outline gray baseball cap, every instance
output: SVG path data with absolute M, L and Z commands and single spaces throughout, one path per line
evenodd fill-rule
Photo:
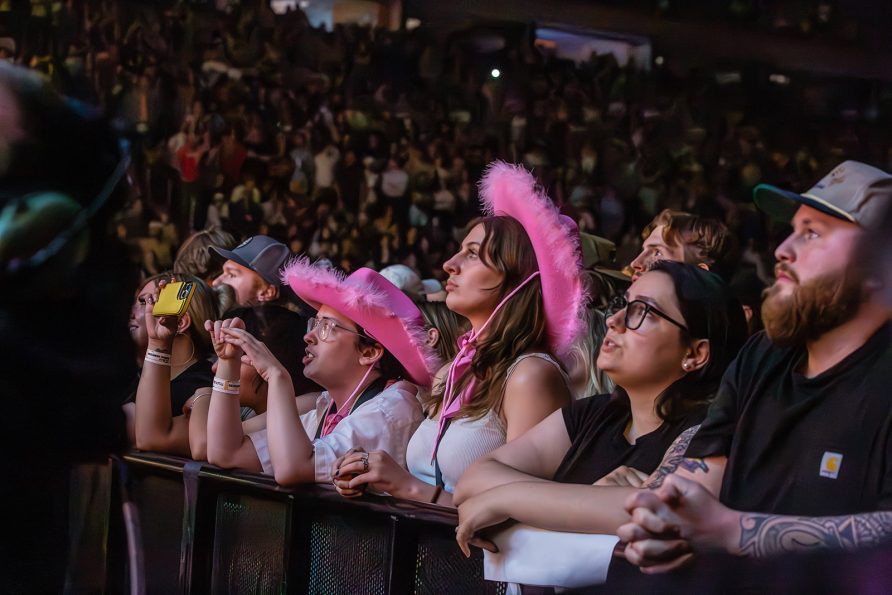
M 287 259 L 291 254 L 290 249 L 284 244 L 270 237 L 262 235 L 258 235 L 249 238 L 237 246 L 231 251 L 212 246 L 208 248 L 210 256 L 226 260 L 231 260 L 257 273 L 269 283 L 275 285 L 282 285 L 279 272 Z
M 804 204 L 835 217 L 855 223 L 865 228 L 871 228 L 879 222 L 886 208 L 892 204 L 892 175 L 874 167 L 855 161 L 846 161 L 836 167 L 807 192 L 799 194 L 766 184 L 760 184 L 755 187 L 753 193 L 754 202 L 763 211 L 775 220 L 789 222 L 800 205 Z

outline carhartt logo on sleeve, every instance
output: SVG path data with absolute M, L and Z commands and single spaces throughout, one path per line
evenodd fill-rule
M 820 469 L 820 476 L 833 479 L 837 479 L 840 470 L 843 454 L 829 451 L 826 450 L 822 458 Z

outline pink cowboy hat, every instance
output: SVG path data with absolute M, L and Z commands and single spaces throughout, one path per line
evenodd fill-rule
M 405 294 L 380 274 L 368 268 L 361 268 L 348 276 L 327 267 L 311 264 L 305 256 L 293 260 L 283 268 L 282 278 L 300 298 L 317 310 L 323 305 L 333 308 L 364 329 L 367 335 L 380 343 L 400 362 L 412 382 L 423 387 L 430 387 L 436 364 L 436 354 L 426 343 L 427 337 L 424 320 L 419 309 Z
M 578 227 L 571 219 L 560 214 L 556 206 L 538 185 L 533 175 L 522 167 L 498 161 L 489 165 L 480 183 L 480 193 L 486 215 L 509 216 L 518 221 L 529 236 L 539 267 L 549 341 L 555 355 L 564 355 L 580 335 L 585 331 L 584 312 L 587 296 L 582 281 L 582 257 Z

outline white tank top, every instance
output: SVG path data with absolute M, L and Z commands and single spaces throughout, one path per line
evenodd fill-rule
M 506 428 L 500 416 L 491 410 L 480 419 L 473 420 L 467 418 L 453 419 L 441 439 L 437 455 L 445 490 L 452 493 L 455 485 L 466 469 L 479 458 L 506 443 Z M 435 467 L 431 460 L 431 455 L 436 437 L 438 425 L 438 420 L 427 418 L 419 426 L 408 443 L 406 460 L 408 469 L 414 476 L 431 485 L 435 485 Z M 528 353 L 518 357 L 509 368 L 505 377 L 505 382 L 519 363 L 529 357 L 536 357 L 550 362 L 558 368 L 566 381 L 566 375 L 555 360 L 547 353 Z

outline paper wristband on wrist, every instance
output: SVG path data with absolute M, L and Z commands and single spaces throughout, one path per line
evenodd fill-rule
M 170 354 L 155 350 L 148 350 L 144 358 L 144 361 L 158 365 L 170 367 L 171 365 L 171 356 Z
M 232 395 L 239 395 L 240 381 L 223 379 L 218 377 L 214 377 L 212 387 L 214 391 Z

